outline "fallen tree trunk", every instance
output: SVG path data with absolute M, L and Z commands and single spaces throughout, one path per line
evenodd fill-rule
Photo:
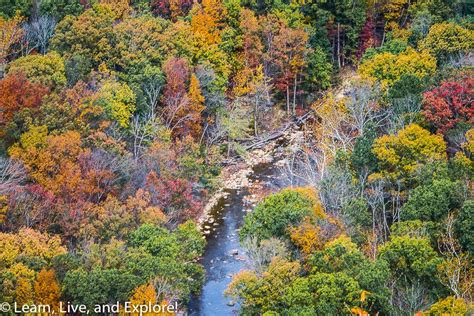
M 265 145 L 272 141 L 276 140 L 284 136 L 287 131 L 292 128 L 298 128 L 311 118 L 313 118 L 313 113 L 310 111 L 300 117 L 296 118 L 293 122 L 288 123 L 282 128 L 261 139 L 256 141 L 249 145 L 244 147 L 246 151 L 253 149 L 260 148 Z

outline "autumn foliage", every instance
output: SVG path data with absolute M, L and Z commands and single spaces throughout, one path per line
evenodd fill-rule
M 207 302 L 208 289 L 225 291 L 212 282 L 234 277 L 226 293 L 231 301 L 214 294 L 200 314 L 239 313 L 245 315 L 364 315 L 467 314 L 472 301 L 474 151 L 473 70 L 474 35 L 471 8 L 467 1 L 351 0 L 309 1 L 215 0 L 0 0 L 0 301 L 12 304 L 48 304 L 57 310 L 58 302 L 92 305 L 131 302 L 141 304 L 179 304 L 179 314 L 196 314 L 187 307 Z M 232 208 L 232 219 L 219 210 Z M 233 271 L 245 263 L 246 271 Z
M 440 86 L 424 93 L 423 96 L 424 115 L 428 121 L 433 124 L 437 131 L 443 134 L 450 129 L 454 128 L 456 124 L 461 122 L 470 124 L 474 123 L 474 110 L 472 97 L 474 93 L 474 79 L 470 76 L 464 76 L 455 80 L 442 82 Z
M 39 83 L 31 83 L 22 72 L 8 76 L 1 80 L 0 81 L 0 125 L 6 125 L 12 119 L 15 113 L 25 108 L 36 108 L 41 104 L 42 98 L 49 92 L 48 88 Z

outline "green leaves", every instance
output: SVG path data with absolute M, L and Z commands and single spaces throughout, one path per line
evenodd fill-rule
M 437 254 L 432 248 L 428 240 L 423 238 L 404 236 L 398 236 L 393 238 L 379 249 L 379 254 L 378 258 L 386 261 L 389 265 L 392 276 L 396 278 L 401 284 L 409 284 L 418 282 L 422 283 L 424 287 L 439 285 L 436 275 L 436 267 L 441 261 Z
M 255 237 L 260 240 L 267 239 L 271 237 L 279 237 L 283 236 L 288 237 L 289 235 L 287 230 L 290 225 L 298 225 L 304 217 L 313 215 L 313 202 L 299 192 L 290 189 L 286 189 L 268 197 L 256 207 L 254 211 L 245 217 L 245 221 L 240 233 L 241 240 L 251 236 Z
M 461 182 L 454 182 L 448 179 L 440 179 L 438 180 L 434 180 L 432 184 L 422 185 L 417 187 L 411 191 L 410 196 L 401 213 L 402 220 L 413 220 L 418 219 L 424 221 L 429 221 L 438 222 L 448 215 L 449 211 L 459 208 L 461 206 L 467 191 Z

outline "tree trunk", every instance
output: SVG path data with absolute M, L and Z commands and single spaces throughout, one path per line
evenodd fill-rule
M 287 115 L 290 116 L 290 99 L 289 101 L 290 97 L 289 86 L 287 83 L 286 90 L 286 99 L 287 111 Z
M 258 102 L 257 97 L 255 101 L 254 114 L 254 135 L 257 136 L 258 136 L 257 124 L 258 112 Z
M 297 74 L 295 74 L 294 82 L 293 93 L 293 116 L 295 115 L 296 101 L 297 84 Z
M 340 23 L 338 23 L 337 26 L 337 54 L 338 68 L 341 68 L 340 53 Z

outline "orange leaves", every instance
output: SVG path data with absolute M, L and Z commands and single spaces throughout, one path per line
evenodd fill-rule
M 39 106 L 43 97 L 48 93 L 48 88 L 39 83 L 31 83 L 23 73 L 18 73 L 9 75 L 0 81 L 0 125 L 7 124 L 13 117 L 16 112 L 24 108 L 34 108 Z
M 47 135 L 47 130 L 45 126 L 33 127 L 20 137 L 20 142 L 11 147 L 9 151 L 10 155 L 14 158 L 22 160 L 31 177 L 37 182 L 53 193 L 59 194 L 65 191 L 74 192 L 78 187 L 81 180 L 81 172 L 76 162 L 79 154 L 85 152 L 81 147 L 81 141 L 79 133 L 71 131 L 65 133 L 61 135 Z
M 132 305 L 148 305 L 155 306 L 158 302 L 157 298 L 158 294 L 157 294 L 155 289 L 152 284 L 146 284 L 140 286 L 135 289 L 130 301 Z M 168 301 L 164 300 L 160 302 L 161 309 L 159 313 L 157 307 L 154 312 L 138 313 L 132 313 L 129 315 L 135 316 L 142 315 L 151 316 L 155 315 L 168 316 L 176 315 L 174 314 L 176 313 L 167 311 Z
M 205 109 L 204 102 L 204 97 L 201 92 L 199 80 L 197 78 L 195 74 L 192 74 L 191 77 L 188 96 L 189 100 L 188 112 L 190 116 L 188 122 L 185 127 L 185 129 L 189 130 L 190 134 L 196 139 L 200 137 L 201 131 L 201 112 Z
M 243 49 L 244 61 L 247 67 L 256 67 L 260 62 L 263 52 L 264 47 L 259 35 L 261 30 L 259 24 L 259 22 L 254 12 L 248 9 L 242 9 L 240 14 L 241 16 L 240 27 L 242 31 L 243 35 Z
M 341 235 L 343 228 L 341 223 L 336 219 L 330 216 L 326 216 L 325 218 L 317 221 L 312 220 L 307 217 L 299 226 L 293 226 L 289 228 L 291 242 L 298 247 L 305 258 L 309 258 L 315 251 L 321 250 L 329 244 L 335 238 Z
M 322 249 L 323 245 L 320 236 L 321 232 L 321 228 L 311 223 L 306 219 L 301 225 L 294 227 L 290 227 L 290 237 L 292 242 L 298 247 L 305 257 L 310 256 L 314 251 Z
M 97 239 L 108 240 L 112 238 L 123 238 L 143 224 L 159 225 L 165 222 L 167 218 L 160 208 L 151 203 L 151 197 L 149 193 L 139 188 L 134 196 L 131 196 L 124 202 L 119 201 L 116 197 L 109 195 L 106 200 L 99 204 L 94 206 L 87 211 L 87 222 L 81 227 L 80 234 L 86 239 Z
M 134 290 L 134 294 L 132 296 L 130 300 L 131 304 L 136 305 L 145 305 L 152 304 L 152 305 L 156 304 L 157 300 L 156 299 L 157 294 L 154 288 L 151 284 L 146 284 L 138 287 Z M 149 313 L 131 313 L 132 316 L 136 316 L 140 315 L 151 316 L 155 314 L 151 312 Z
M 41 304 L 50 305 L 52 310 L 58 311 L 61 292 L 60 287 L 56 278 L 55 270 L 47 270 L 43 268 L 38 274 L 36 281 L 34 285 L 35 299 L 36 303 Z
M 65 203 L 95 200 L 112 189 L 110 180 L 114 177 L 114 173 L 101 163 L 106 157 L 93 154 L 90 149 L 83 149 L 81 135 L 75 131 L 67 131 L 58 135 L 49 135 L 46 126 L 32 126 L 29 131 L 21 135 L 19 142 L 10 147 L 9 153 L 12 158 L 19 159 L 23 162 L 30 177 Z
M 191 26 L 195 42 L 195 46 L 198 48 L 203 47 L 207 47 L 221 43 L 221 33 L 220 35 L 221 21 L 226 16 L 226 11 L 222 4 L 222 0 L 203 0 L 201 6 L 197 5 L 193 6 L 194 13 L 191 20 Z

